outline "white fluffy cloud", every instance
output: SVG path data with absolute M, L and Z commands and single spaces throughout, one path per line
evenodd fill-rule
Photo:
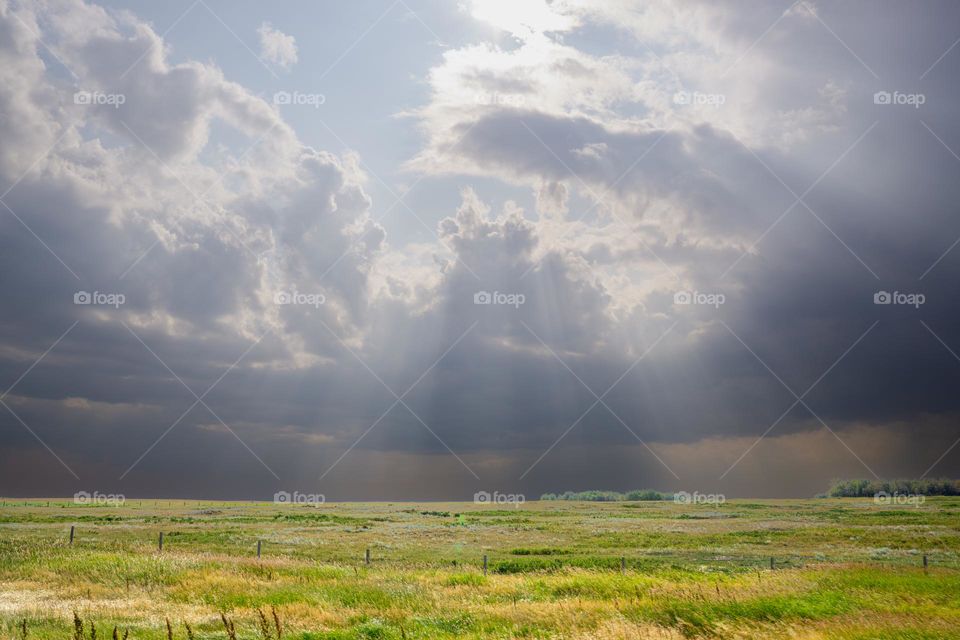
M 298 51 L 295 38 L 276 29 L 269 22 L 265 22 L 257 29 L 260 45 L 260 57 L 285 69 L 289 69 L 298 62 Z

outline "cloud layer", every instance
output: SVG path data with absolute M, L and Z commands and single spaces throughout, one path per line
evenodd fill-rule
M 467 5 L 461 18 L 486 29 L 486 39 L 447 46 L 433 65 L 418 70 L 424 91 L 416 107 L 398 103 L 393 115 L 420 134 L 420 148 L 402 166 L 415 180 L 458 187 L 461 200 L 419 241 L 392 239 L 374 212 L 368 158 L 309 146 L 277 105 L 211 63 L 175 57 L 157 31 L 134 15 L 75 0 L 22 4 L 0 1 L 0 272 L 6 296 L 0 321 L 0 373 L 4 383 L 0 480 L 8 493 L 32 494 L 104 489 L 156 495 L 266 496 L 280 489 L 318 490 L 333 498 L 467 498 L 476 490 L 541 491 L 645 486 L 758 495 L 810 495 L 835 476 L 947 475 L 958 470 L 956 385 L 960 382 L 956 252 L 960 131 L 954 110 L 960 95 L 952 69 L 957 8 L 943 2 L 920 14 L 903 3 L 742 7 L 739 3 L 526 2 Z M 262 60 L 288 70 L 298 62 L 297 41 L 264 21 L 258 33 Z M 502 195 L 513 188 L 530 195 L 524 203 Z

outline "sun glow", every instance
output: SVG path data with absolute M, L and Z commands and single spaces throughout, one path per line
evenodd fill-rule
M 560 13 L 554 9 L 555 4 L 540 0 L 473 0 L 470 4 L 470 12 L 473 18 L 509 32 L 515 36 L 524 39 L 536 34 L 552 31 L 566 31 L 574 26 L 575 21 L 571 16 Z

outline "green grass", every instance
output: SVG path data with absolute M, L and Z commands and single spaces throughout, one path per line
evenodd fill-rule
M 236 622 L 237 640 L 266 640 L 259 626 L 257 610 L 276 610 L 286 629 L 282 640 L 333 638 L 682 638 L 687 637 L 800 638 L 960 638 L 960 502 L 955 498 L 929 498 L 920 508 L 881 506 L 868 499 L 733 501 L 717 506 L 676 505 L 669 502 L 528 502 L 515 509 L 491 509 L 469 504 L 375 504 L 277 505 L 261 503 L 131 502 L 119 507 L 76 506 L 60 500 L 7 501 L 0 511 L 0 638 L 20 638 L 22 620 L 27 622 L 28 640 L 54 640 L 73 636 L 73 611 L 98 628 L 97 640 L 109 639 L 114 626 L 130 631 L 130 640 L 166 640 L 165 618 L 171 619 L 176 640 L 188 640 L 183 622 L 191 625 L 195 640 L 229 640 L 219 616 L 222 611 Z M 71 524 L 77 527 L 73 546 L 67 541 Z M 157 535 L 165 533 L 163 552 L 157 551 Z M 263 557 L 256 559 L 256 541 L 262 541 Z M 365 549 L 371 549 L 372 564 L 364 564 Z M 487 576 L 482 571 L 483 555 L 489 558 Z

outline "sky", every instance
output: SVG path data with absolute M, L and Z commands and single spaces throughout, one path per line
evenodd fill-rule
M 960 6 L 951 1 L 461 0 L 241 1 L 0 0 L 0 496 L 64 496 L 81 491 L 144 497 L 267 499 L 281 491 L 324 495 L 326 500 L 470 500 L 479 492 L 526 495 L 569 490 L 648 488 L 753 497 L 808 497 L 838 478 L 956 477 L 960 470 L 960 247 L 960 73 Z

